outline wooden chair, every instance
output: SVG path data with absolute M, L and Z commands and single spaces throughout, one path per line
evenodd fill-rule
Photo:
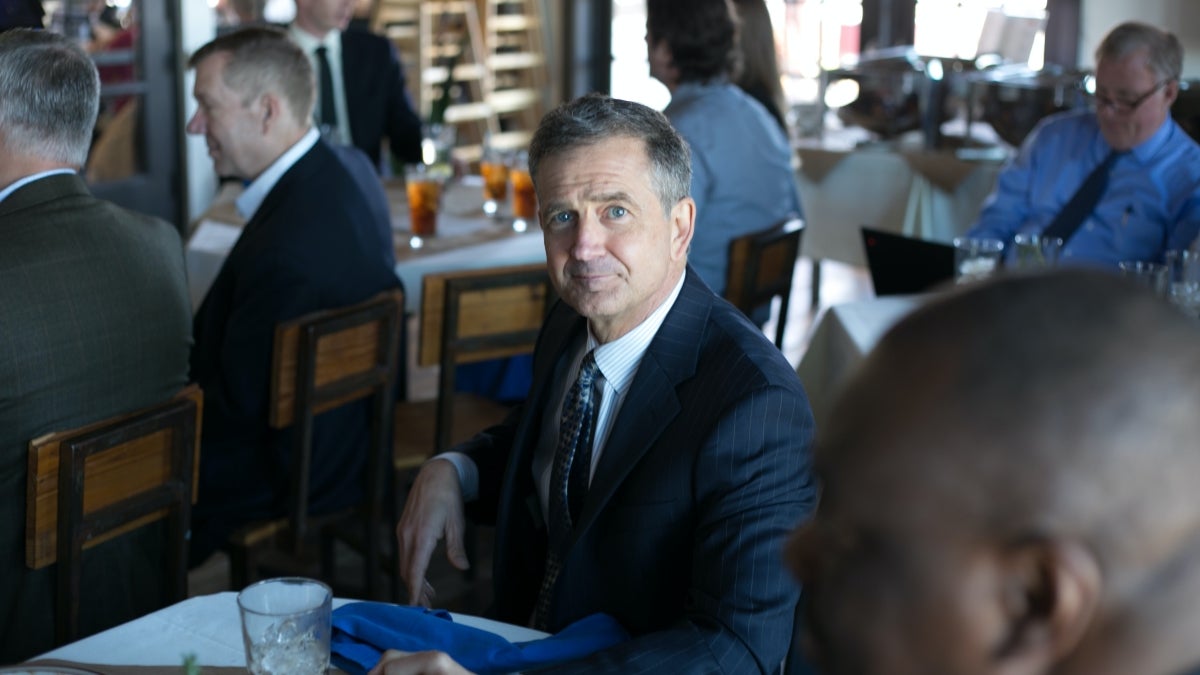
M 167 402 L 68 431 L 52 433 L 30 441 L 28 462 L 26 564 L 36 570 L 57 562 L 55 618 L 56 643 L 63 644 L 78 639 L 83 551 L 162 518 L 168 518 L 167 595 L 170 604 L 187 598 L 187 539 L 198 474 L 200 420 L 202 412 L 202 391 L 192 384 Z
M 396 410 L 396 436 L 393 468 L 396 482 L 396 514 L 402 513 L 405 499 L 405 477 L 432 455 L 468 438 L 476 432 L 502 421 L 511 410 L 506 406 L 474 394 L 455 391 L 455 373 L 457 365 L 532 353 L 543 321 L 556 296 L 543 263 L 517 266 L 426 275 L 424 279 L 419 331 L 417 363 L 423 366 L 440 365 L 438 395 L 435 400 L 398 403 Z M 398 599 L 399 581 L 397 577 L 393 599 Z
M 782 299 L 774 342 L 778 348 L 782 349 L 794 273 L 804 227 L 803 221 L 794 219 L 785 221 L 766 230 L 748 234 L 733 240 L 730 244 L 725 298 L 748 316 L 778 295 Z
M 276 326 L 270 385 L 269 425 L 276 430 L 296 425 L 288 515 L 284 518 L 249 524 L 235 532 L 230 539 L 231 574 L 234 587 L 241 588 L 257 577 L 259 566 L 269 561 L 294 570 L 311 560 L 315 533 L 336 531 L 352 522 L 365 523 L 364 585 L 367 597 L 376 597 L 376 566 L 382 562 L 382 538 L 387 470 L 392 451 L 390 421 L 399 364 L 398 349 L 404 295 L 393 289 L 351 307 L 316 312 Z M 308 513 L 313 428 L 315 415 L 372 396 L 370 447 L 364 469 L 364 499 L 360 508 L 317 517 Z M 333 575 L 331 555 L 321 560 L 320 576 L 329 581 Z

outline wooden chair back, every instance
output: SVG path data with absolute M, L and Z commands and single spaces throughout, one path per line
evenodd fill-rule
M 385 476 L 391 453 L 390 420 L 399 362 L 399 340 L 403 314 L 403 293 L 397 289 L 381 293 L 366 301 L 346 308 L 316 312 L 278 325 L 275 334 L 271 380 L 269 424 L 272 428 L 281 429 L 298 424 L 294 451 L 289 523 L 293 549 L 297 554 L 307 532 L 309 485 L 312 455 L 312 433 L 316 414 L 368 397 L 374 397 L 371 415 L 371 438 L 368 456 L 367 507 L 381 519 Z
M 556 296 L 543 263 L 428 275 L 424 277 L 419 339 L 419 365 L 440 365 L 434 451 L 449 448 L 452 431 L 456 365 L 532 353 L 543 321 Z
M 781 306 L 774 341 L 777 347 L 782 348 L 796 261 L 798 257 L 804 226 L 803 220 L 791 219 L 763 231 L 747 234 L 733 240 L 730 244 L 725 298 L 748 316 L 756 309 L 769 302 L 776 296 L 781 297 Z
M 83 551 L 156 520 L 168 518 L 167 593 L 170 602 L 182 601 L 187 595 L 187 537 L 197 485 L 203 393 L 193 383 L 167 402 L 68 431 L 49 434 L 30 441 L 28 462 L 26 564 L 34 570 L 57 562 L 55 631 L 57 644 L 74 641 L 78 636 Z

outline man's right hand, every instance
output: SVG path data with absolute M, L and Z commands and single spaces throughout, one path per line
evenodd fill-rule
M 438 539 L 445 538 L 447 557 L 452 565 L 461 570 L 469 568 L 464 546 L 464 530 L 463 499 L 457 470 L 450 461 L 436 459 L 426 463 L 421 469 L 409 493 L 404 510 L 396 529 L 398 543 L 400 572 L 409 588 L 409 604 L 431 607 L 436 593 L 424 576 Z

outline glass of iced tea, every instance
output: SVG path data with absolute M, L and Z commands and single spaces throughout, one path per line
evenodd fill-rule
M 480 169 L 484 182 L 484 199 L 483 210 L 486 215 L 493 216 L 498 212 L 499 204 L 505 201 L 508 195 L 509 167 L 505 157 L 499 152 L 491 148 L 486 148 L 480 163 Z
M 417 164 L 408 167 L 405 172 L 406 192 L 409 207 L 411 231 L 415 237 L 427 237 L 436 235 L 438 209 L 441 192 L 441 181 L 425 164 Z
M 510 174 L 513 189 L 512 206 L 514 219 L 513 228 L 518 231 L 524 231 L 528 228 L 530 223 L 536 223 L 537 215 L 537 199 L 532 179 L 529 170 L 527 152 L 521 152 L 514 159 Z

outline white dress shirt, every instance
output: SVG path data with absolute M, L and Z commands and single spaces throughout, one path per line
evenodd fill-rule
M 22 187 L 39 179 L 55 175 L 64 174 L 75 174 L 76 170 L 65 168 L 61 168 L 41 172 L 20 178 L 2 189 L 0 189 L 0 202 L 2 202 L 11 194 Z
M 562 406 L 569 388 L 577 378 L 581 363 L 587 352 L 594 350 L 594 357 L 600 372 L 601 392 L 593 443 L 589 481 L 594 473 L 615 421 L 646 350 L 658 331 L 682 289 L 685 275 L 681 275 L 672 292 L 657 309 L 635 328 L 616 340 L 602 345 L 598 344 L 589 326 L 586 341 L 556 377 L 551 396 L 554 414 L 547 414 L 547 424 L 543 424 L 532 462 L 532 470 L 542 512 L 548 512 L 550 476 L 558 440 Z M 469 457 L 462 453 L 446 452 L 434 458 L 452 461 L 458 471 L 464 500 L 469 502 L 478 496 L 478 469 Z
M 337 116 L 336 138 L 326 139 L 342 145 L 353 145 L 353 140 L 351 134 L 343 71 L 341 32 L 336 30 L 331 31 L 322 39 L 318 39 L 292 23 L 288 30 L 290 37 L 304 52 L 308 57 L 313 70 L 317 91 L 316 101 L 319 109 L 320 93 L 320 72 L 315 49 L 321 46 L 326 47 L 326 57 L 329 63 L 334 92 L 334 103 Z
M 247 221 L 256 213 L 262 202 L 282 176 L 306 153 L 313 147 L 320 138 L 320 134 L 311 127 L 301 138 L 247 186 L 235 201 L 237 212 Z

